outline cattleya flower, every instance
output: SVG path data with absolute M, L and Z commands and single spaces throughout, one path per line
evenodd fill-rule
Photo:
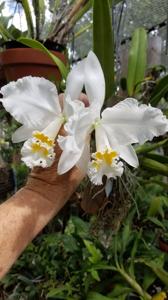
M 105 97 L 105 82 L 103 72 L 99 62 L 95 54 L 91 51 L 87 57 L 75 66 L 69 74 L 64 98 L 63 109 L 61 108 L 56 88 L 54 84 L 43 78 L 33 77 L 29 76 L 8 84 L 1 89 L 3 99 L 0 99 L 5 108 L 16 120 L 22 124 L 13 135 L 13 142 L 18 142 L 25 141 L 21 151 L 22 155 L 22 160 L 31 168 L 37 166 L 48 167 L 52 165 L 55 156 L 54 149 L 55 140 L 60 128 L 64 124 L 67 135 L 58 137 L 58 142 L 63 151 L 58 164 L 58 174 L 64 174 L 76 165 L 85 172 L 87 171 L 91 181 L 95 184 L 102 184 L 102 179 L 105 174 L 109 178 L 115 178 L 122 175 L 124 168 L 123 160 L 133 167 L 138 167 L 138 159 L 132 144 L 138 143 L 142 144 L 148 140 L 152 140 L 153 137 L 161 135 L 168 131 L 168 122 L 166 118 L 159 109 L 151 107 L 150 105 L 139 104 L 137 100 L 130 98 L 124 100 L 112 107 L 105 109 L 101 114 L 101 111 Z M 78 98 L 84 86 L 90 103 L 87 108 Z M 90 136 L 95 129 L 96 147 L 96 151 L 90 155 Z
M 2 88 L 1 92 L 4 98 L 0 100 L 5 108 L 16 120 L 22 124 L 22 126 L 16 130 L 12 137 L 13 142 L 18 143 L 16 142 L 26 141 L 21 149 L 22 159 L 28 167 L 32 168 L 36 166 L 48 167 L 52 165 L 55 157 L 54 148 L 55 139 L 62 124 L 65 123 L 69 116 L 75 117 L 75 113 L 82 109 L 84 105 L 82 102 L 76 100 L 72 101 L 71 96 L 74 100 L 75 96 L 71 82 L 68 82 L 62 111 L 59 101 L 57 90 L 54 84 L 43 78 L 33 77 L 29 76 L 18 80 L 15 82 L 11 82 Z
M 62 174 L 66 172 L 76 165 L 85 171 L 88 167 L 88 174 L 91 180 L 95 184 L 102 184 L 102 178 L 104 174 L 109 178 L 115 178 L 122 175 L 124 169 L 123 160 L 133 167 L 138 167 L 139 162 L 135 151 L 132 145 L 136 143 L 142 144 L 148 140 L 152 140 L 153 137 L 161 135 L 168 131 L 168 121 L 162 113 L 160 109 L 152 107 L 149 105 L 140 104 L 137 100 L 130 98 L 124 100 L 112 107 L 105 109 L 101 114 L 101 109 L 104 101 L 105 93 L 105 85 L 104 76 L 99 61 L 93 52 L 90 52 L 87 58 L 76 66 L 76 73 L 81 74 L 79 85 L 76 81 L 78 91 L 82 89 L 81 81 L 83 83 L 90 102 L 90 106 L 82 109 L 78 112 L 75 118 L 70 117 L 64 127 L 68 135 L 65 137 L 59 135 L 58 140 L 59 144 L 63 151 L 58 166 L 58 173 Z M 96 152 L 92 154 L 90 161 L 89 144 L 89 136 L 93 130 L 95 130 L 96 144 Z M 72 72 L 71 80 L 74 80 Z

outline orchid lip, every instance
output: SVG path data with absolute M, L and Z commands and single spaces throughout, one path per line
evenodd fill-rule
M 123 164 L 119 159 L 118 153 L 112 149 L 107 147 L 102 151 L 98 151 L 92 154 L 92 159 L 89 163 L 88 168 L 88 175 L 92 183 L 98 185 L 103 184 L 102 179 L 104 175 L 108 178 L 115 178 L 122 175 L 123 171 Z
M 55 156 L 54 149 L 54 140 L 51 139 L 46 135 L 42 132 L 37 131 L 33 131 L 32 138 L 29 139 L 25 142 L 21 151 L 22 155 L 22 159 L 28 167 L 32 168 L 36 166 L 40 166 L 44 168 L 51 166 L 54 161 Z

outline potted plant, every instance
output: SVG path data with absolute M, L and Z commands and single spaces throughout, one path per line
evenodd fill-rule
M 91 0 L 75 0 L 68 4 L 67 1 L 49 1 L 49 11 L 51 15 L 51 20 L 45 21 L 45 17 L 46 9 L 44 0 L 32 1 L 32 8 L 29 0 L 24 0 L 20 1 L 16 0 L 16 4 L 20 5 L 24 11 L 27 24 L 27 31 L 21 31 L 16 29 L 12 24 L 7 30 L 4 22 L 0 18 L 0 33 L 2 37 L 0 42 L 3 49 L 0 55 L 0 63 L 4 70 L 7 81 L 16 80 L 21 77 L 28 75 L 41 76 L 52 80 L 53 81 L 60 81 L 61 78 L 60 69 L 63 76 L 62 69 L 66 63 L 66 58 L 65 53 L 68 36 L 75 24 L 91 6 L 92 2 Z M 30 38 L 34 40 L 36 49 L 32 49 L 23 44 L 23 38 Z M 50 50 L 53 55 L 49 57 L 46 53 L 49 54 L 46 50 L 46 48 Z M 4 3 L 0 8 L 2 12 Z M 37 41 L 42 44 L 36 43 Z M 38 51 L 39 49 L 44 51 Z

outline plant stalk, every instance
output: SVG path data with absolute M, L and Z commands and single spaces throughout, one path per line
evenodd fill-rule
M 120 268 L 117 268 L 117 270 L 120 274 L 129 284 L 138 294 L 146 300 L 151 300 L 152 298 L 148 293 L 144 291 L 140 285 L 131 277 L 126 273 L 124 269 Z

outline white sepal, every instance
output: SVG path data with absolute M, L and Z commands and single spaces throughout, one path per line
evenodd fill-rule
M 105 81 L 103 72 L 99 61 L 96 55 L 91 51 L 90 51 L 86 59 L 85 64 L 85 70 L 84 68 L 85 74 L 85 85 L 86 93 L 88 97 L 91 104 L 94 103 L 101 108 L 103 104 L 105 97 Z
M 72 69 L 68 75 L 66 85 L 65 98 L 68 94 L 70 96 L 72 100 L 79 99 L 80 94 L 82 90 L 84 83 L 84 75 L 83 68 L 84 70 L 85 59 L 84 59 L 75 66 Z
M 33 77 L 29 76 L 17 80 L 16 82 L 11 82 L 5 86 L 1 90 L 2 95 L 3 93 L 3 98 L 0 100 L 7 111 L 19 122 L 29 128 L 41 130 L 48 126 L 49 123 L 54 120 L 55 116 L 61 113 L 61 110 L 58 97 L 57 90 L 54 84 L 46 79 L 38 77 Z
M 33 129 L 31 128 L 26 127 L 23 125 L 17 129 L 12 135 L 12 142 L 14 143 L 18 143 L 24 141 L 28 139 L 32 136 Z
M 144 104 L 140 105 L 136 99 L 128 98 L 114 106 L 115 107 L 105 109 L 102 114 L 102 120 L 101 122 L 108 136 L 110 142 L 115 149 L 117 145 L 129 145 L 133 143 L 138 143 L 142 144 L 148 140 L 152 140 L 154 136 L 163 135 L 168 129 L 168 121 L 161 111 L 160 109 L 145 105 Z
M 125 146 L 121 145 L 122 146 L 118 146 L 116 150 L 119 154 L 120 158 L 121 158 L 125 161 L 131 166 L 135 168 L 137 168 L 139 165 L 139 161 L 136 153 L 133 147 L 134 146 L 129 145 Z

